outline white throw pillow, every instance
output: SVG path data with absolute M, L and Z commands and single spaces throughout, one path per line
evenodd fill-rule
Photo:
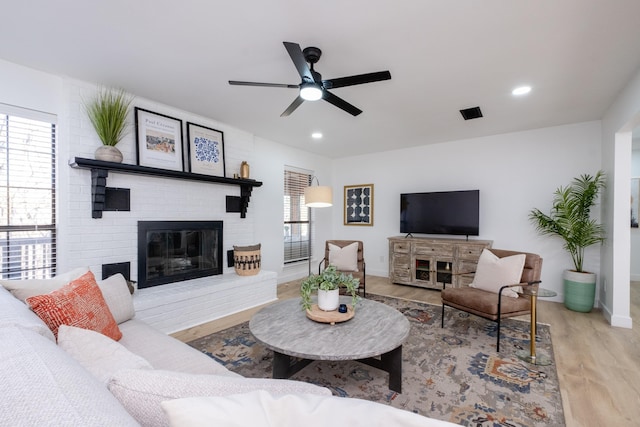
M 328 242 L 329 252 L 329 264 L 336 266 L 336 269 L 340 271 L 351 271 L 358 272 L 358 242 L 355 242 L 341 248 L 338 246 Z
M 211 426 L 242 427 L 246 426 L 257 427 L 323 427 L 330 425 L 357 427 L 368 427 L 373 425 L 386 426 L 421 427 L 452 427 L 457 425 L 445 421 L 441 421 L 422 416 L 412 412 L 361 399 L 303 394 L 295 395 L 273 396 L 262 389 L 248 393 L 221 397 L 195 397 L 166 401 L 161 404 L 169 419 L 171 427 L 206 427 Z
M 90 330 L 61 324 L 58 330 L 58 345 L 90 372 L 100 381 L 106 385 L 114 374 L 123 369 L 153 369 L 147 360 L 131 352 L 119 343 L 100 333 Z
M 262 379 L 236 378 L 216 375 L 192 374 L 161 370 L 137 370 L 130 369 L 119 371 L 113 376 L 108 385 L 109 389 L 131 415 L 143 426 L 168 426 L 168 420 L 161 407 L 161 402 L 178 398 L 204 396 L 224 396 L 234 394 L 245 393 L 256 390 L 265 390 L 276 395 L 307 393 L 330 396 L 331 392 L 326 388 L 303 382 L 279 379 Z
M 112 313 L 116 323 L 120 324 L 128 320 L 133 318 L 135 314 L 135 310 L 132 296 L 127 285 L 126 280 L 122 274 L 118 273 L 113 275 L 102 281 L 96 281 L 109 308 Z
M 499 293 L 501 287 L 507 285 L 512 285 L 520 283 L 526 257 L 525 253 L 501 258 L 492 253 L 490 250 L 484 249 L 479 258 L 477 268 L 472 283 L 468 286 L 496 293 Z M 519 298 L 514 288 L 508 288 L 503 291 L 503 295 L 515 298 Z
M 47 294 L 60 288 L 70 282 L 80 277 L 90 270 L 88 267 L 80 267 L 65 273 L 57 275 L 50 279 L 36 279 L 14 280 L 0 280 L 0 284 L 11 292 L 17 298 L 24 302 L 30 297 L 34 296 Z

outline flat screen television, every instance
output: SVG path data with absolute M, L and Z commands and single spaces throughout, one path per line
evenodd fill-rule
M 401 233 L 435 234 L 479 236 L 479 190 L 467 190 L 465 191 L 455 191 L 412 193 L 401 194 L 400 207 L 400 229 Z

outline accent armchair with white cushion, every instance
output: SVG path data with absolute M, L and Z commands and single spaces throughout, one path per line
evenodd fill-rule
M 479 259 L 473 281 L 469 286 L 463 286 L 459 288 L 447 287 L 443 283 L 443 289 L 441 293 L 442 305 L 441 327 L 444 327 L 445 306 L 449 306 L 493 321 L 497 322 L 497 341 L 496 348 L 499 353 L 500 346 L 500 328 L 502 319 L 531 313 L 531 304 L 529 298 L 519 298 L 517 291 L 522 287 L 530 286 L 537 287 L 540 282 L 542 259 L 538 254 L 496 249 L 484 249 Z
M 318 270 L 320 274 L 322 269 L 327 268 L 330 264 L 336 266 L 337 271 L 347 274 L 351 274 L 354 278 L 359 279 L 360 283 L 358 290 L 362 290 L 363 297 L 366 297 L 366 276 L 365 271 L 366 265 L 364 257 L 363 242 L 352 240 L 327 240 L 325 244 L 325 254 L 323 260 L 320 262 Z

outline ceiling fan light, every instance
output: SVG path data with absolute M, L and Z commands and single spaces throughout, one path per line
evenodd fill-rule
M 318 85 L 314 83 L 302 83 L 300 90 L 300 97 L 308 101 L 314 101 L 318 100 L 322 98 L 322 91 Z

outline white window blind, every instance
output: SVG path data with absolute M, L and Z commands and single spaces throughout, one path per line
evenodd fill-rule
M 310 210 L 305 206 L 304 193 L 304 189 L 309 186 L 310 180 L 312 175 L 306 172 L 290 169 L 285 169 L 284 174 L 284 264 L 300 261 L 309 260 L 310 254 L 310 241 L 311 237 Z
M 56 132 L 55 117 L 48 118 L 46 113 L 33 114 L 30 110 L 25 110 L 22 115 L 16 107 L 6 108 L 0 104 L 0 255 L 2 266 L 0 278 L 7 279 L 48 278 L 55 276 L 56 262 L 55 170 L 55 156 Z

